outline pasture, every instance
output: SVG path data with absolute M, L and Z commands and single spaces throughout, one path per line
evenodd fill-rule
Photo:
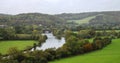
M 9 49 L 9 48 L 14 47 L 16 47 L 20 50 L 24 50 L 24 49 L 28 47 L 26 46 L 33 46 L 34 42 L 35 43 L 37 42 L 33 40 L 13 40 L 11 41 L 0 41 L 0 53 L 5 54 L 7 54 Z
M 78 24 L 82 24 L 89 23 L 90 20 L 96 17 L 97 16 L 91 16 L 83 19 L 77 20 L 69 20 L 66 22 L 74 22 Z
M 120 49 L 119 51 L 120 45 L 120 39 L 114 39 L 112 43 L 106 47 L 100 50 L 95 51 L 90 53 L 87 53 L 85 54 L 72 57 L 60 59 L 61 60 L 56 60 L 48 63 L 120 63 L 120 59 L 119 61 L 120 57 Z

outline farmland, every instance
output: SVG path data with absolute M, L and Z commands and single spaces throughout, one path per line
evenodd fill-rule
M 32 40 L 15 40 L 13 41 L 0 41 L 0 53 L 5 54 L 8 52 L 9 48 L 13 47 L 17 47 L 19 50 L 23 50 L 28 46 L 34 46 L 32 45 L 36 42 Z
M 91 16 L 80 20 L 68 20 L 68 22 L 76 22 L 74 23 L 80 24 L 89 23 L 89 20 L 93 19 L 94 17 L 95 19 L 95 16 Z

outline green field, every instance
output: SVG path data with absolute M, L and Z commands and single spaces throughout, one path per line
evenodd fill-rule
M 27 46 L 33 46 L 33 43 L 37 42 L 33 40 L 15 40 L 13 41 L 0 41 L 0 53 L 5 54 L 7 53 L 8 49 L 12 47 L 16 47 L 20 50 L 24 50 Z
M 120 46 L 120 39 L 114 39 L 112 43 L 113 44 L 108 45 L 108 46 L 101 50 L 96 51 L 89 53 L 81 55 L 75 56 L 74 57 L 66 58 L 59 60 L 58 60 L 51 62 L 48 63 L 120 63 L 120 48 L 119 50 Z
M 107 32 L 111 32 L 115 31 L 116 32 L 120 32 L 120 30 L 105 30 Z M 94 32 L 103 32 L 104 30 L 97 30 Z M 73 31 L 74 33 L 78 33 L 80 31 Z M 86 30 L 79 30 L 82 31 L 88 31 Z
M 115 31 L 116 32 L 120 32 L 120 30 L 105 30 L 106 32 L 110 32 Z M 95 32 L 103 32 L 103 30 L 99 31 L 101 30 Z
M 74 22 L 78 24 L 80 24 L 89 23 L 89 19 L 90 20 L 96 17 L 97 16 L 92 16 L 79 20 L 68 20 L 68 22 Z

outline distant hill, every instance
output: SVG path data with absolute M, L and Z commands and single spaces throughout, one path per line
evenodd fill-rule
M 119 11 L 117 12 L 105 12 L 99 13 L 99 15 L 89 21 L 90 24 L 120 24 L 120 12 Z
M 33 25 L 31 24 L 40 25 L 38 24 L 47 25 L 45 26 L 51 25 L 60 24 L 65 22 L 64 19 L 51 15 L 38 13 L 26 13 L 24 14 L 12 15 L 0 14 L 0 24 L 9 25 L 22 25 L 20 24 L 25 25 Z
M 69 13 L 57 14 L 56 16 L 63 18 L 66 20 L 78 20 L 86 18 L 92 16 L 98 15 L 100 13 L 96 12 L 88 12 L 84 13 Z
M 103 12 L 93 12 L 77 13 L 66 13 L 54 15 L 43 14 L 39 13 L 26 13 L 22 14 L 14 15 L 0 14 L 0 25 L 22 25 L 20 24 L 25 25 L 33 25 L 33 24 L 37 25 L 41 24 L 42 25 L 48 26 L 61 24 L 64 25 L 62 24 L 68 22 L 66 21 L 71 21 L 77 23 L 81 25 L 81 23 L 88 23 L 90 25 L 102 25 L 100 24 L 105 25 L 119 25 L 120 23 L 120 11 L 107 11 Z
M 90 20 L 96 17 L 97 16 L 89 16 L 91 17 L 87 17 L 83 19 L 73 20 L 67 20 L 68 24 L 70 21 L 72 23 L 73 22 L 79 25 L 82 24 L 88 24 Z
M 104 12 L 93 12 L 79 13 L 71 13 L 65 14 L 67 13 L 55 15 L 62 18 L 63 18 L 68 21 L 74 21 L 79 24 L 84 23 L 82 22 L 85 21 L 84 24 L 85 22 L 89 22 L 91 24 L 107 24 L 105 23 L 109 24 L 107 23 L 112 24 L 118 24 L 119 23 L 120 25 L 120 11 L 108 11 Z M 88 19 L 90 17 L 91 17 L 94 16 L 94 18 L 90 19 L 92 18 Z M 86 20 L 87 18 L 87 21 Z M 90 21 L 88 21 L 88 20 L 89 20 Z

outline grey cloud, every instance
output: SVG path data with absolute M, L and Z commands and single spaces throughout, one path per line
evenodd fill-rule
M 23 13 L 33 12 L 46 13 L 51 14 L 66 13 L 75 13 L 84 12 L 99 11 L 105 11 L 120 10 L 120 0 L 1 0 L 0 5 L 0 13 L 14 14 Z

